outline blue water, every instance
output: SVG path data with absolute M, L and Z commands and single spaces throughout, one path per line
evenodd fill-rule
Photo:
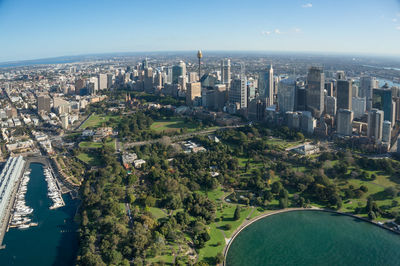
M 47 196 L 47 184 L 44 177 L 42 164 L 31 164 L 30 167 L 32 171 L 26 195 L 26 205 L 33 208 L 32 222 L 37 222 L 40 224 L 36 227 L 31 227 L 23 230 L 14 228 L 10 229 L 6 234 L 3 242 L 6 246 L 5 250 L 0 250 L 0 265 L 42 266 L 51 265 L 74 265 L 78 247 L 78 242 L 77 225 L 73 219 L 79 203 L 77 200 L 72 200 L 69 195 L 63 197 L 67 206 L 50 211 L 51 201 Z
M 259 220 L 245 228 L 233 241 L 228 252 L 226 261 L 228 266 L 238 266 L 249 265 L 253 266 L 274 265 L 294 265 L 298 266 L 321 265 L 347 265 L 352 266 L 363 265 L 400 265 L 400 236 L 394 233 L 364 221 L 351 217 L 338 214 L 318 211 L 295 211 L 270 216 Z

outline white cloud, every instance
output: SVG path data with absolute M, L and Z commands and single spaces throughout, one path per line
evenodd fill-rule
M 400 31 L 400 26 L 397 26 L 396 29 Z
M 267 36 L 271 34 L 271 32 L 269 31 L 262 31 L 262 35 Z
M 282 33 L 279 29 L 275 29 L 274 32 L 276 34 L 281 34 Z
M 393 18 L 392 21 L 393 22 L 397 22 L 398 21 L 397 18 Z
M 293 30 L 295 33 L 299 33 L 303 31 L 299 28 L 295 28 Z
M 307 4 L 303 4 L 302 7 L 303 8 L 311 8 L 313 6 L 312 3 L 305 3 Z

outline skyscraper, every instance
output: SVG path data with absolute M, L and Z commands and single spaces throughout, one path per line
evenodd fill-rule
M 244 67 L 242 64 L 241 69 L 240 77 L 237 79 L 232 80 L 231 89 L 230 87 L 229 96 L 229 101 L 232 103 L 239 103 L 240 105 L 240 109 L 248 108 L 247 107 L 247 79 L 244 71 Z
M 385 86 L 379 89 L 373 89 L 372 107 L 376 109 L 378 109 L 384 111 L 384 120 L 386 120 L 392 122 L 392 94 L 392 90 Z
M 359 97 L 366 98 L 366 105 L 367 111 L 371 110 L 372 106 L 372 100 L 373 90 L 376 86 L 376 78 L 374 77 L 361 77 L 360 80 Z
M 353 111 L 346 109 L 340 109 L 338 110 L 337 119 L 337 133 L 341 135 L 350 136 L 352 135 L 352 129 L 353 115 Z
M 352 108 L 352 81 L 350 80 L 338 80 L 337 83 L 337 109 L 346 109 L 351 110 Z
M 99 74 L 98 78 L 99 80 L 99 90 L 103 90 L 107 88 L 107 74 Z
M 37 98 L 38 104 L 38 112 L 44 111 L 46 112 L 50 112 L 51 110 L 51 98 L 49 96 L 45 95 L 38 96 L 38 100 Z
M 262 71 L 259 75 L 259 81 L 258 85 L 260 97 L 266 102 L 266 106 L 270 106 L 274 104 L 274 84 L 273 71 L 272 64 L 267 71 Z
M 319 118 L 322 114 L 324 110 L 324 89 L 325 77 L 322 68 L 316 67 L 310 67 L 307 77 L 307 88 L 306 86 L 307 103 L 306 103 L 308 111 L 312 112 L 313 116 Z
M 187 106 L 188 105 L 192 105 L 193 101 L 196 97 L 201 97 L 201 83 L 199 82 L 193 82 L 191 83 L 187 83 L 186 101 Z
M 186 64 L 182 61 L 180 61 L 178 65 L 172 67 L 172 83 L 174 84 L 178 84 L 179 78 L 181 76 L 185 78 L 186 81 Z
M 281 80 L 278 84 L 278 107 L 280 112 L 285 113 L 289 111 L 292 112 L 294 111 L 296 99 L 295 100 L 296 90 L 296 82 L 295 80 L 291 78 Z
M 197 54 L 197 56 L 199 63 L 199 69 L 198 74 L 200 78 L 201 76 L 201 64 L 202 52 L 199 50 Z
M 368 113 L 368 128 L 367 133 L 368 137 L 378 141 L 382 139 L 382 132 L 384 117 L 384 112 L 373 108 Z
M 221 82 L 226 85 L 226 88 L 229 89 L 231 84 L 231 64 L 230 59 L 225 59 L 221 61 Z

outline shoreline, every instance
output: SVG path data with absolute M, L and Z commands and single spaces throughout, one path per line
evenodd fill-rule
M 290 208 L 279 210 L 274 211 L 267 213 L 262 214 L 249 220 L 243 222 L 232 234 L 230 238 L 224 240 L 227 241 L 223 250 L 224 259 L 222 265 L 226 266 L 226 260 L 229 249 L 231 245 L 237 236 L 246 228 L 250 225 L 257 221 L 273 215 L 289 212 L 298 211 L 314 211 L 327 212 L 347 216 L 367 222 L 380 228 L 385 229 L 400 236 L 400 232 L 394 230 L 387 227 L 381 225 L 376 222 L 367 219 L 362 217 L 351 214 L 333 210 L 329 209 L 324 209 L 317 207 L 311 207 L 309 208 Z

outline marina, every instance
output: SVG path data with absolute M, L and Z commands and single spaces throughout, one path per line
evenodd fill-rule
M 12 218 L 10 222 L 9 227 L 10 228 L 16 227 L 20 229 L 25 229 L 31 226 L 37 226 L 37 223 L 32 222 L 31 218 L 30 218 L 34 210 L 30 207 L 26 206 L 25 195 L 27 191 L 27 185 L 30 179 L 31 170 L 28 170 L 24 173 L 17 192 L 12 215 Z
M 57 208 L 65 206 L 65 203 L 62 197 L 61 187 L 59 185 L 52 169 L 48 167 L 44 169 L 44 173 L 48 186 L 48 197 L 52 200 L 53 204 L 53 205 L 48 208 L 52 209 L 57 209 Z

